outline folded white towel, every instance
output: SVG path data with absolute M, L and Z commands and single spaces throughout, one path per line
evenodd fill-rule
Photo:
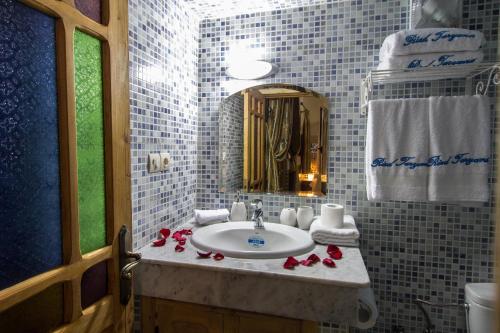
M 195 219 L 198 224 L 205 225 L 218 223 L 227 221 L 230 214 L 228 210 L 227 209 L 207 210 L 198 210 L 194 209 L 195 215 Z
M 469 96 L 447 97 L 430 97 L 430 150 L 429 155 L 444 162 L 439 166 L 429 167 L 428 197 L 429 201 L 474 201 L 485 202 L 489 200 L 489 189 L 488 180 L 490 168 L 490 102 L 487 96 Z
M 367 125 L 366 158 L 367 192 L 368 200 L 396 200 L 425 201 L 427 197 L 427 184 L 428 170 L 421 168 L 410 169 L 401 167 L 397 165 L 403 159 L 408 156 L 428 156 L 429 136 L 429 125 L 428 98 L 410 98 L 408 99 L 384 100 L 374 100 L 369 102 Z
M 484 35 L 481 32 L 464 29 L 454 28 L 425 28 L 423 29 L 404 30 L 389 35 L 384 41 L 380 50 L 380 60 L 381 62 L 388 57 L 399 55 L 406 55 L 426 53 L 468 51 L 475 51 L 481 48 L 485 43 Z
M 482 96 L 461 96 L 459 97 L 438 97 L 415 99 L 391 100 L 377 100 L 369 103 L 366 155 L 367 193 L 369 200 L 440 201 L 452 202 L 459 201 L 485 201 L 489 200 L 488 176 L 490 165 L 490 105 L 487 98 Z
M 435 53 L 396 56 L 387 57 L 381 61 L 377 68 L 379 70 L 402 69 L 415 69 L 424 68 L 447 67 L 477 64 L 482 62 L 484 55 L 482 51 L 467 51 L 463 52 Z
M 332 244 L 342 246 L 352 246 L 356 247 L 359 246 L 359 232 L 355 224 L 354 218 L 349 215 L 344 215 L 344 224 L 343 228 L 333 228 L 324 226 L 321 222 L 320 218 L 315 219 L 311 225 L 310 230 L 310 234 L 312 239 L 317 242 L 323 244 Z

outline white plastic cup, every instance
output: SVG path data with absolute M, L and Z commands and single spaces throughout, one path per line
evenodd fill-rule
M 314 211 L 312 207 L 308 206 L 300 206 L 297 211 L 297 217 L 298 225 L 300 229 L 305 230 L 309 229 L 312 223 L 314 215 Z
M 297 216 L 296 212 L 294 208 L 283 208 L 280 215 L 280 223 L 286 225 L 290 226 L 295 227 L 297 222 Z

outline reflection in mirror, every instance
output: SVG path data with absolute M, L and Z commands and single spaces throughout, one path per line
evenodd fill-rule
M 237 192 L 235 191 L 293 194 L 304 196 L 322 196 L 326 194 L 327 180 L 328 102 L 326 98 L 308 89 L 286 84 L 270 84 L 245 89 L 228 97 L 223 102 L 220 108 L 220 160 L 219 167 L 220 191 L 225 192 Z

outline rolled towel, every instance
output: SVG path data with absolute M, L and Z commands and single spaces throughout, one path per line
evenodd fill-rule
M 475 51 L 481 48 L 485 43 L 484 35 L 480 32 L 471 30 L 455 28 L 426 28 L 422 29 L 404 30 L 390 35 L 384 40 L 380 50 L 380 61 L 382 62 L 388 57 L 400 55 L 407 55 L 422 54 L 441 52 L 446 52 Z
M 352 246 L 356 247 L 359 246 L 359 238 L 360 234 L 357 228 L 353 217 L 349 215 L 345 215 L 343 228 L 336 228 L 326 227 L 322 224 L 320 219 L 315 219 L 310 228 L 310 234 L 312 239 L 317 242 L 323 244 L 333 244 L 343 246 Z
M 213 224 L 227 221 L 230 214 L 228 210 L 227 209 L 207 210 L 198 210 L 194 209 L 195 215 L 195 219 L 198 224 L 203 225 Z
M 378 66 L 377 70 L 406 69 L 432 68 L 441 67 L 451 67 L 455 66 L 477 64 L 482 62 L 484 55 L 482 51 L 468 51 L 464 52 L 434 53 L 409 55 L 393 56 L 385 58 Z

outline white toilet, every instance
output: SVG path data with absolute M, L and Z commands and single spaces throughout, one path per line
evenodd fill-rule
M 496 293 L 496 285 L 493 283 L 470 283 L 465 285 L 465 302 L 468 306 L 466 317 L 467 323 L 467 333 L 494 333 L 495 317 L 495 310 L 494 312 Z

